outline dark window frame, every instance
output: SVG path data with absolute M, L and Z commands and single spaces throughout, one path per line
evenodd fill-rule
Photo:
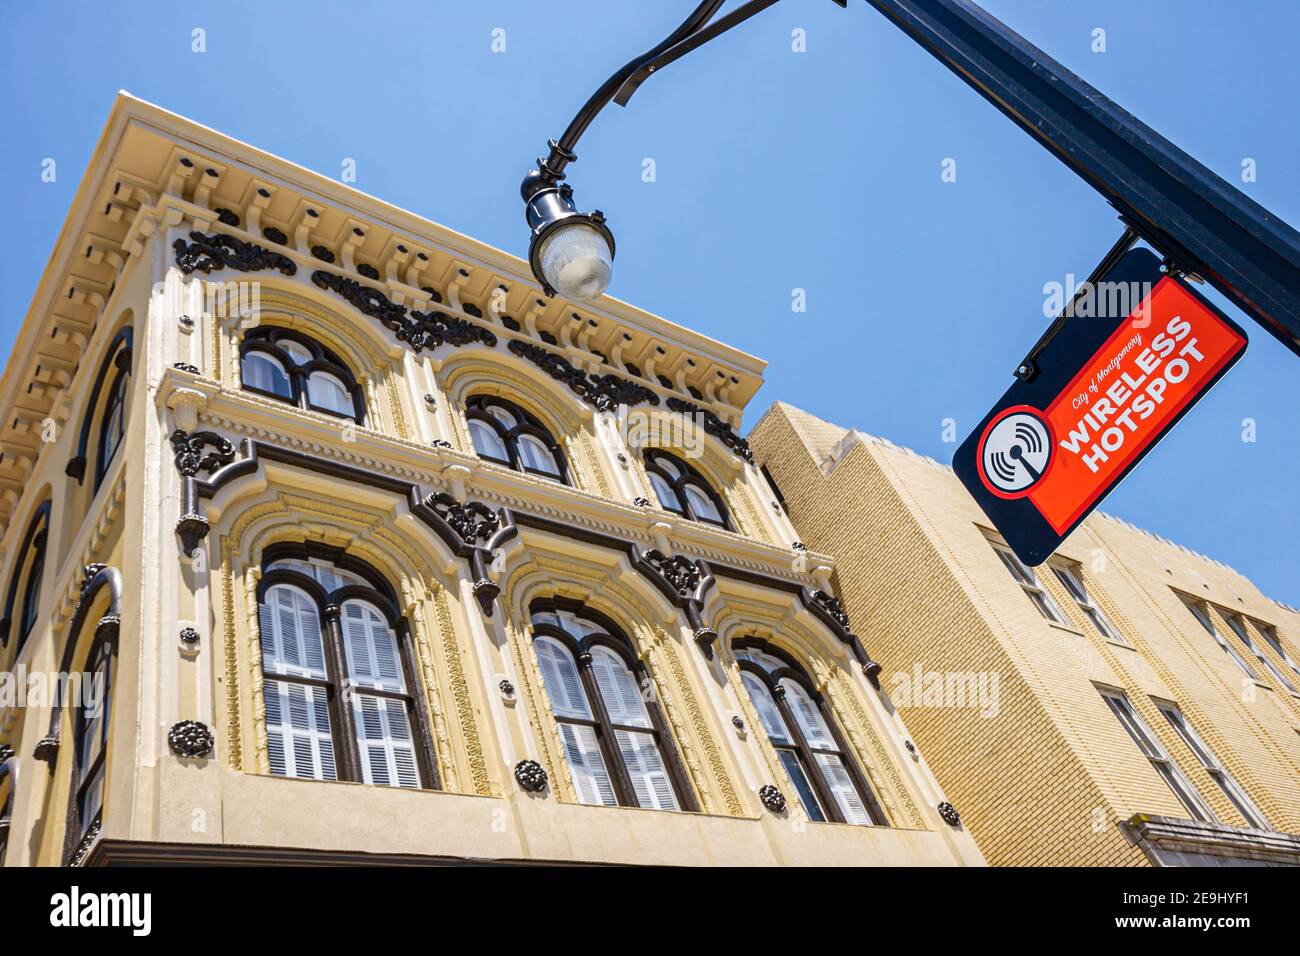
M 98 755 L 90 768 L 82 765 L 87 720 L 84 706 L 75 705 L 71 786 L 65 852 L 69 856 L 84 844 L 93 828 L 102 824 L 104 798 L 108 781 L 107 769 L 111 737 L 111 720 L 115 712 L 112 702 L 117 667 L 118 637 L 115 630 L 110 638 L 94 634 L 86 656 L 82 674 L 94 674 L 103 656 L 107 655 L 106 687 L 101 706 L 106 709 L 100 727 L 100 746 Z M 83 802 L 93 778 L 102 770 L 99 806 L 89 820 L 85 817 Z
M 129 367 L 119 368 L 111 383 L 100 415 L 96 449 L 95 475 L 92 489 L 97 491 L 107 473 L 109 466 L 124 443 L 126 430 L 127 388 L 129 382 L 130 372 Z M 120 405 L 121 413 L 118 422 L 117 442 L 106 455 L 106 447 L 109 437 L 109 427 L 112 410 Z
M 17 558 L 12 570 L 6 597 L 4 615 L 0 623 L 0 646 L 7 644 L 17 614 L 17 641 L 14 658 L 20 653 L 40 616 L 39 602 L 42 589 L 49 535 L 51 500 L 46 498 L 34 511 L 17 553 Z
M 264 325 L 245 333 L 240 345 L 241 371 L 241 388 L 302 409 L 352 421 L 361 426 L 366 424 L 367 412 L 364 391 L 345 362 L 333 352 L 303 333 L 282 326 Z M 284 371 L 289 383 L 290 392 L 288 396 L 249 384 L 245 379 L 243 365 L 245 358 L 249 353 L 262 353 L 276 360 Z M 340 381 L 348 392 L 353 402 L 352 415 L 311 403 L 308 385 L 309 375 L 319 371 L 332 375 Z M 313 357 L 301 364 L 286 350 L 278 344 L 284 341 L 289 341 L 309 351 Z
M 856 756 L 843 735 L 832 708 L 797 661 L 784 650 L 761 638 L 741 638 L 732 643 L 733 652 L 748 649 L 760 652 L 782 661 L 785 666 L 772 671 L 752 662 L 736 658 L 741 671 L 755 675 L 764 684 L 774 701 L 793 743 L 788 745 L 767 739 L 774 749 L 793 751 L 830 822 L 852 825 L 846 820 L 815 756 L 816 753 L 832 753 L 840 759 L 853 784 L 873 826 L 889 826 L 889 820 L 858 764 Z M 835 744 L 836 751 L 813 748 L 805 738 L 802 727 L 786 698 L 787 693 L 780 681 L 788 678 L 800 685 L 817 706 Z
M 610 718 L 592 667 L 591 648 L 598 646 L 609 648 L 627 666 L 638 686 L 643 688 L 650 679 L 648 670 L 637 656 L 631 642 L 614 621 L 580 601 L 562 598 L 535 600 L 529 607 L 531 640 L 544 636 L 558 641 L 572 653 L 594 720 L 555 715 L 556 722 L 592 726 L 619 806 L 635 808 L 640 807 L 614 732 L 620 730 L 644 734 L 647 727 L 617 724 Z M 648 699 L 642 697 L 652 725 L 651 731 L 672 785 L 681 812 L 698 812 L 698 803 L 669 726 L 655 694 Z M 605 628 L 604 632 L 576 638 L 561 627 L 530 622 L 534 614 L 549 611 L 566 611 L 582 617 Z
M 505 465 L 515 470 L 545 478 L 566 485 L 570 485 L 567 461 L 563 450 L 542 422 L 534 415 L 514 402 L 496 395 L 478 394 L 467 399 L 465 406 L 466 421 L 480 421 L 489 426 L 501 440 L 507 451 L 508 458 L 502 459 L 484 454 L 475 448 L 476 454 L 484 460 Z M 524 465 L 519 450 L 519 438 L 524 435 L 530 435 L 540 440 L 552 456 L 559 471 L 559 476 Z M 518 423 L 514 428 L 507 428 L 486 409 L 490 405 L 498 406 L 513 416 Z
M 101 396 L 110 371 L 116 369 L 111 385 L 111 394 L 121 382 L 124 388 L 131 374 L 133 330 L 129 325 L 119 330 L 112 339 L 98 368 L 82 418 L 76 454 L 65 465 L 65 473 L 81 484 L 84 480 L 92 426 L 98 417 L 102 432 L 96 436 L 96 458 L 92 491 L 92 498 L 99 488 L 111 462 L 103 458 L 103 423 L 106 417 L 101 414 Z M 122 434 L 124 438 L 127 425 L 125 406 L 122 421 Z
M 659 500 L 663 508 L 690 520 L 733 531 L 728 508 L 710 481 L 696 469 L 676 455 L 661 449 L 646 449 L 642 456 L 647 473 L 653 473 L 667 483 L 673 492 L 679 506 L 674 508 L 670 503 Z M 705 493 L 721 516 L 721 522 L 696 514 L 684 490 L 689 483 Z M 659 465 L 660 461 L 670 461 L 681 473 L 676 477 Z M 657 498 L 658 490 L 654 489 Z
M 334 547 L 314 543 L 298 544 L 288 543 L 267 548 L 263 555 L 263 569 L 277 561 L 319 559 L 364 578 L 368 585 L 349 584 L 328 593 L 314 578 L 290 569 L 263 570 L 256 592 L 259 612 L 267 592 L 277 584 L 292 585 L 307 594 L 315 604 L 321 632 L 327 676 L 326 680 L 296 675 L 264 674 L 264 681 L 275 681 L 323 688 L 326 694 L 337 781 L 363 782 L 362 757 L 357 740 L 355 715 L 343 692 L 349 673 L 340 611 L 344 602 L 354 599 L 370 603 L 383 615 L 396 636 L 406 693 L 359 686 L 353 692 L 403 702 L 413 739 L 421 790 L 441 790 L 441 782 L 433 747 L 427 704 L 415 657 L 414 637 L 387 580 L 368 564 Z

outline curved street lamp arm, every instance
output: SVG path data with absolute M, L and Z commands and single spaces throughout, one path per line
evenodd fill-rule
M 546 159 L 538 161 L 540 170 L 546 180 L 554 184 L 563 179 L 566 166 L 577 159 L 574 149 L 579 139 L 598 114 L 614 97 L 628 79 L 645 65 L 655 60 L 663 53 L 706 26 L 725 0 L 702 0 L 688 18 L 662 42 L 626 64 L 610 77 L 588 100 L 574 117 L 559 140 L 550 140 L 550 151 Z

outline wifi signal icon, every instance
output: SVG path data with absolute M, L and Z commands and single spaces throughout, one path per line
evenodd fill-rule
M 1005 497 L 1017 497 L 1026 493 L 1043 478 L 1052 455 L 1052 441 L 1047 425 L 1038 415 L 1023 407 L 1010 410 L 990 425 L 981 443 L 979 462 L 986 485 L 995 493 Z

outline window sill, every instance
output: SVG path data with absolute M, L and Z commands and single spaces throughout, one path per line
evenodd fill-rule
M 1047 620 L 1048 625 L 1053 628 L 1070 634 L 1077 637 L 1084 638 L 1086 635 L 1081 631 L 1070 626 Z
M 1136 653 L 1137 652 L 1137 648 L 1129 643 L 1116 641 L 1106 638 L 1104 642 L 1112 646 Z

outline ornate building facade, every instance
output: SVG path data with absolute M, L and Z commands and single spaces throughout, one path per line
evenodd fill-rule
M 1028 569 L 1004 544 L 949 468 L 886 441 L 829 423 L 780 402 L 766 412 L 749 436 L 757 460 L 770 474 L 805 542 L 841 555 L 833 577 L 847 609 L 885 665 L 882 683 L 992 865 L 1300 865 L 1300 613 L 1265 596 L 1242 574 L 1098 511 L 1088 518 L 1044 565 Z
M 115 105 L 4 372 L 0 470 L 0 659 L 9 692 L 0 711 L 0 849 L 5 866 L 146 861 L 321 862 L 539 861 L 563 863 L 981 865 L 983 858 L 878 686 L 878 668 L 829 589 L 835 558 L 803 548 L 736 429 L 764 370 L 761 361 L 609 298 L 581 308 L 537 293 L 524 262 L 125 95 Z

